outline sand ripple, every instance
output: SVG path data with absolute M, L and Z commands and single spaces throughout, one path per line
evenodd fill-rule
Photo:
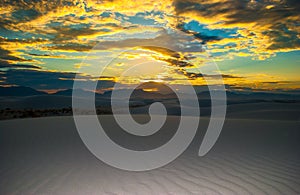
M 83 145 L 75 129 L 71 117 L 55 118 L 43 119 L 30 119 L 14 121 L 4 121 L 0 122 L 1 151 L 3 155 L 1 160 L 0 173 L 0 194 L 140 194 L 263 194 L 269 194 L 273 195 L 280 194 L 300 194 L 300 152 L 296 149 L 300 147 L 299 139 L 299 122 L 228 120 L 217 144 L 209 154 L 201 158 L 196 155 L 200 143 L 195 142 L 186 152 L 173 162 L 166 166 L 152 171 L 142 172 L 129 172 L 115 169 L 96 159 Z M 195 140 L 201 140 L 201 135 L 197 136 Z

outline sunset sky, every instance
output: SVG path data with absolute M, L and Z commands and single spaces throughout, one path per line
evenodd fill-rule
M 213 62 L 218 65 L 226 85 L 236 89 L 292 90 L 300 88 L 299 66 L 300 42 L 300 5 L 297 0 L 153 0 L 137 1 L 107 0 L 89 1 L 80 0 L 76 1 L 18 0 L 2 0 L 0 6 L 0 86 L 26 86 L 41 90 L 52 91 L 71 88 L 75 73 L 79 73 L 83 82 L 96 79 L 103 83 L 102 87 L 109 89 L 115 81 L 127 84 L 146 81 L 168 82 L 172 84 L 184 84 L 184 80 L 188 79 L 194 85 L 204 85 L 203 75 L 197 68 L 208 65 Z M 144 67 L 135 74 L 133 69 L 125 79 L 117 79 L 119 75 L 139 63 L 144 63 Z M 101 76 L 93 74 L 95 68 L 107 64 L 112 58 L 114 59 Z M 217 72 L 213 72 L 207 77 L 213 77 Z M 86 55 L 95 60 L 86 60 Z M 116 59 L 116 55 L 127 49 Z

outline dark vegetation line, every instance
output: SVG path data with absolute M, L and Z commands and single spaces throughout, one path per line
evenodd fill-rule
M 11 108 L 1 109 L 0 112 L 0 120 L 14 119 L 21 118 L 36 118 L 40 117 L 59 116 L 72 116 L 73 112 L 71 107 L 67 108 L 51 109 L 9 109 Z M 96 108 L 96 111 L 98 115 L 108 114 L 112 114 L 112 113 L 111 109 L 107 108 Z M 83 114 L 89 114 L 92 112 L 87 111 L 83 111 Z

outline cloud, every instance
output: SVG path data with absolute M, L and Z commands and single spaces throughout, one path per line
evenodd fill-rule
M 1 80 L 1 84 L 17 85 L 31 87 L 36 89 L 45 90 L 69 89 L 73 87 L 73 83 L 76 73 L 62 72 L 39 71 L 35 70 L 17 69 L 12 69 L 1 73 L 2 78 Z M 98 82 L 98 88 L 104 89 L 107 88 L 111 88 L 115 83 L 113 77 L 102 77 L 100 78 L 87 75 L 79 75 L 77 83 L 78 81 L 83 86 L 89 82 L 94 82 L 96 79 Z
M 26 62 L 33 62 L 33 60 L 30 60 L 16 56 L 10 51 L 9 50 L 5 50 L 0 47 L 0 68 L 19 68 L 40 69 L 40 67 L 36 65 L 28 64 L 20 64 Z
M 35 65 L 23 64 L 13 64 L 7 63 L 7 62 L 0 59 L 0 69 L 3 68 L 8 68 L 12 69 L 11 68 L 15 69 L 15 68 L 30 69 L 41 69 L 41 67 Z
M 201 40 L 201 44 L 206 44 L 208 42 L 213 41 L 217 41 L 223 39 L 217 36 L 211 35 L 206 35 L 202 33 L 193 32 L 193 31 L 185 29 L 184 24 L 179 24 L 178 23 L 177 28 L 180 30 L 185 33 L 190 34 L 191 34 L 196 38 L 200 40 Z
M 0 4 L 0 48 L 1 68 L 10 69 L 39 69 L 55 67 L 48 64 L 50 60 L 45 58 L 55 59 L 59 58 L 61 63 L 56 66 L 64 66 L 65 59 L 73 59 L 75 65 L 74 59 L 83 58 L 91 49 L 105 51 L 110 54 L 115 53 L 117 49 L 126 49 L 132 47 L 140 47 L 145 50 L 151 50 L 154 54 L 153 59 L 164 62 L 178 70 L 192 68 L 194 62 L 188 62 L 196 58 L 197 54 L 204 53 L 202 45 L 209 49 L 210 53 L 218 60 L 228 59 L 233 56 L 250 57 L 263 60 L 273 56 L 278 52 L 287 52 L 300 49 L 300 24 L 300 5 L 297 0 L 262 0 L 258 1 L 214 0 L 157 0 L 141 1 L 130 0 L 125 3 L 121 0 L 86 1 L 76 0 L 55 0 L 51 1 L 45 0 L 25 1 L 2 0 Z M 246 82 L 234 75 L 224 74 L 223 78 L 234 81 Z M 202 27 L 193 29 L 187 28 L 186 24 L 196 21 Z M 201 74 L 190 72 L 188 78 L 203 78 Z M 70 78 L 60 77 L 62 81 L 66 82 Z M 171 50 L 158 48 L 153 45 L 172 49 Z M 41 71 L 37 71 L 36 74 L 46 74 Z M 202 60 L 195 62 L 201 64 Z M 27 72 L 25 76 L 31 76 Z M 173 33 L 177 31 L 182 33 Z
M 0 25 L 2 28 L 15 33 L 21 32 L 25 35 L 29 35 L 47 39 L 47 41 L 30 40 L 28 37 L 23 40 L 6 41 L 7 45 L 3 48 L 16 51 L 18 49 L 28 47 L 39 49 L 46 49 L 56 51 L 87 51 L 99 37 L 103 37 L 124 32 L 136 33 L 144 28 L 139 27 L 141 18 L 144 21 L 151 19 L 154 25 L 168 29 L 173 28 L 180 30 L 195 37 L 203 44 L 208 44 L 212 52 L 219 49 L 223 49 L 227 52 L 235 53 L 240 56 L 250 52 L 247 56 L 253 56 L 259 59 L 264 59 L 277 52 L 285 52 L 293 50 L 298 50 L 300 48 L 299 29 L 300 9 L 297 0 L 287 0 L 283 1 L 273 0 L 251 1 L 219 0 L 164 0 L 159 2 L 152 0 L 146 2 L 142 1 L 130 1 L 126 3 L 120 0 L 100 1 L 55 0 L 50 2 L 45 0 L 33 1 L 15 1 L 5 0 L 0 3 L 2 14 L 0 14 Z M 236 36 L 229 38 L 216 35 L 210 35 L 205 32 L 191 31 L 184 28 L 183 24 L 187 23 L 195 20 L 211 29 L 237 29 Z M 234 50 L 226 48 L 228 44 L 233 44 Z M 128 39 L 127 46 L 129 41 L 134 42 L 134 39 Z M 20 43 L 16 48 L 13 43 Z M 246 48 L 247 52 L 239 52 Z M 148 10 L 144 13 L 140 10 Z M 74 50 L 70 49 L 73 45 Z M 27 40 L 26 46 L 24 45 Z
M 97 45 L 92 49 L 99 50 L 121 49 L 125 49 L 137 47 L 143 48 L 147 50 L 150 50 L 164 54 L 177 55 L 175 54 L 167 53 L 171 50 L 177 52 L 189 53 L 190 52 L 200 52 L 200 53 L 204 51 L 202 45 L 199 41 L 195 40 L 193 36 L 183 33 L 179 31 L 173 31 L 167 32 L 167 30 L 161 28 L 157 28 L 156 36 L 153 39 L 152 37 L 148 38 L 128 38 L 120 40 L 112 41 L 99 41 Z
M 0 58 L 4 61 L 13 61 L 20 62 L 31 61 L 29 60 L 15 56 L 13 55 L 11 51 L 0 48 Z
M 90 51 L 96 44 L 97 43 L 88 44 L 72 43 L 68 43 L 66 44 L 57 44 L 53 46 L 49 46 L 44 48 L 46 50 L 54 51 L 52 50 L 59 51 L 72 51 L 70 52 L 75 51 L 80 51 L 78 52 L 86 51 Z
M 156 52 L 157 53 L 162 55 L 156 55 L 152 56 L 155 60 L 167 62 L 170 66 L 174 66 L 180 68 L 192 67 L 195 66 L 188 61 L 188 60 L 192 58 L 192 56 L 189 56 L 181 52 L 173 51 L 173 50 L 161 47 L 153 46 L 143 46 L 140 48 Z
M 203 0 L 175 0 L 174 4 L 177 15 L 182 16 L 184 22 L 195 20 L 207 25 L 212 29 L 227 29 L 238 28 L 238 38 L 231 39 L 227 39 L 228 44 L 229 42 L 236 44 L 236 49 L 248 49 L 248 52 L 255 54 L 258 58 L 263 59 L 270 56 L 270 54 L 278 52 L 283 52 L 300 49 L 299 35 L 300 31 L 299 25 L 300 15 L 300 7 L 296 0 L 276 1 L 278 0 L 248 1 L 218 0 L 207 1 Z M 218 48 L 218 44 L 222 44 L 222 38 L 219 42 L 217 39 L 211 45 L 216 46 L 213 48 Z
M 41 62 L 30 58 L 26 58 L 26 54 L 24 51 L 28 50 L 28 48 L 36 48 L 36 44 L 37 45 L 48 42 L 46 41 L 48 40 L 37 38 L 39 39 L 32 38 L 24 39 L 14 38 L 16 39 L 6 38 L 0 36 L 0 45 L 1 43 L 0 50 L 0 58 L 2 62 L 2 67 L 4 63 L 5 65 L 12 64 L 17 64 L 22 65 L 19 63 L 25 63 L 29 62 L 35 66 L 37 67 L 38 64 Z
M 244 78 L 244 77 L 232 75 L 226 74 L 205 74 L 193 72 L 189 72 L 184 70 L 185 69 L 178 69 L 176 72 L 185 76 L 189 78 L 190 79 L 207 78 L 219 78 L 220 76 L 224 79 L 239 79 Z

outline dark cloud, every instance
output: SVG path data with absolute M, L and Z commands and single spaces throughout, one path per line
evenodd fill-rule
M 19 30 L 21 31 L 24 29 L 18 29 L 14 24 L 22 23 L 23 22 L 27 22 L 36 19 L 50 11 L 57 9 L 57 8 L 62 6 L 71 5 L 71 1 L 67 1 L 55 0 L 50 1 L 40 0 L 22 1 L 24 0 L 4 0 L 0 1 L 0 7 L 3 8 L 13 9 L 11 13 L 12 14 L 0 14 L 0 19 L 4 22 L 0 22 L 0 28 L 9 29 Z
M 184 28 L 184 24 L 182 23 L 183 24 L 179 24 L 178 23 L 177 28 L 183 32 L 188 34 L 192 34 L 195 38 L 201 40 L 201 44 L 206 44 L 208 42 L 212 41 L 221 40 L 221 38 L 217 36 L 212 36 L 206 35 L 202 33 L 192 32 L 194 31 L 187 30 Z
M 192 65 L 190 62 L 182 60 L 169 58 L 155 58 L 158 60 L 166 62 L 171 66 L 176 66 L 174 67 L 182 68 L 193 67 L 193 63 Z
M 266 33 L 267 36 L 272 37 L 273 41 L 271 45 L 267 48 L 270 50 L 278 50 L 286 48 L 299 48 L 300 46 L 299 32 L 294 31 L 290 30 L 289 29 L 285 24 L 280 24 L 276 29 L 281 28 L 284 33 L 280 32 L 282 31 L 275 30 L 271 30 L 267 32 Z M 299 24 L 300 26 L 300 23 Z
M 211 75 L 199 73 L 191 72 L 187 72 L 186 70 L 182 69 L 179 69 L 175 70 L 175 72 L 186 76 L 186 77 L 190 79 L 205 78 L 219 78 L 221 75 L 223 79 L 226 78 L 224 79 L 228 78 L 227 79 L 233 78 L 231 79 L 238 78 L 245 78 L 243 77 L 233 75 L 223 74 L 219 74 Z
M 95 43 L 86 44 L 74 43 L 68 43 L 66 44 L 57 44 L 53 46 L 46 47 L 47 49 L 52 50 L 58 50 L 75 51 L 89 51 L 97 44 Z
M 0 68 L 16 68 L 31 69 L 41 69 L 39 66 L 26 64 L 13 64 L 7 63 L 7 62 L 0 59 Z
M 23 64 L 21 63 L 29 62 L 33 62 L 33 60 L 23 58 L 15 55 L 15 54 L 8 50 L 4 49 L 0 47 L 0 68 L 19 68 L 36 69 L 40 69 L 40 67 L 36 65 L 28 64 Z M 6 46 L 4 42 L 10 41 L 13 42 L 16 40 L 5 39 L 1 37 L 0 38 L 0 44 L 1 42 L 2 46 Z M 24 41 L 23 39 L 22 41 Z M 17 40 L 16 41 L 17 43 Z
M 35 19 L 41 15 L 39 12 L 33 9 L 23 10 L 25 9 L 19 9 L 21 10 L 17 10 L 13 12 L 12 13 L 12 17 L 18 21 L 20 22 L 25 21 L 27 21 Z
M 251 1 L 221 0 L 223 1 L 215 0 L 211 1 L 201 0 L 175 0 L 174 4 L 177 15 L 182 16 L 192 14 L 196 21 L 198 16 L 200 23 L 202 18 L 209 20 L 214 19 L 214 23 L 219 23 L 225 25 L 231 25 L 231 27 L 239 27 L 243 24 L 242 28 L 247 28 L 247 24 L 255 24 L 255 26 L 249 29 L 253 37 L 258 36 L 257 33 L 260 33 L 268 37 L 268 41 L 272 44 L 266 49 L 270 50 L 291 49 L 295 49 L 300 47 L 299 34 L 300 4 L 298 0 L 293 0 L 277 1 L 273 0 Z M 204 35 L 200 34 L 196 35 L 205 42 L 216 39 L 217 41 L 218 37 L 207 37 Z M 178 29 L 182 29 L 181 24 Z M 256 37 L 259 41 L 261 37 Z
M 13 70 L 9 70 L 1 73 L 2 78 L 3 76 L 1 84 L 17 85 L 21 86 L 25 86 L 33 88 L 42 90 L 63 89 L 69 89 L 73 87 L 73 83 L 76 73 L 62 72 L 56 72 L 40 71 L 32 70 L 18 69 Z M 111 80 L 108 80 L 112 77 L 105 77 L 105 80 L 99 80 L 97 85 L 101 88 L 109 88 L 113 86 L 115 81 Z M 82 86 L 85 86 L 86 83 L 91 82 L 90 79 L 95 79 L 96 77 L 85 75 L 80 75 L 78 78 Z
M 162 54 L 167 55 L 174 58 L 182 58 L 186 59 L 185 57 L 181 57 L 183 56 L 178 52 L 174 51 L 170 49 L 156 46 L 142 46 L 143 49 L 149 49 L 149 50 L 157 52 Z
M 32 65 L 22 64 L 19 63 L 29 62 L 34 63 L 34 60 L 30 59 L 22 58 L 24 57 L 17 56 L 17 54 L 14 54 L 15 51 L 11 51 L 5 48 L 7 45 L 16 43 L 17 44 L 32 44 L 44 42 L 46 40 L 40 39 L 35 39 L 31 38 L 27 39 L 9 39 L 1 37 L 0 38 L 0 43 L 2 47 L 0 47 L 0 67 L 3 68 L 5 67 L 10 68 L 35 68 L 39 69 L 40 67 L 36 65 Z
M 204 16 L 208 18 L 213 17 L 220 14 L 226 14 L 226 18 L 229 19 L 221 22 L 230 23 L 246 23 L 259 21 L 264 24 L 273 24 L 269 22 L 274 21 L 274 24 L 281 23 L 279 19 L 283 19 L 294 15 L 299 17 L 300 9 L 299 3 L 297 0 L 275 1 L 264 0 L 260 1 L 247 1 L 243 0 L 239 1 L 234 0 L 218 1 L 194 0 L 175 0 L 174 3 L 175 9 L 178 15 L 188 12 L 192 12 L 199 15 Z M 273 9 L 265 9 L 269 5 L 274 5 Z
M 51 35 L 55 37 L 51 40 L 55 43 L 59 43 L 62 41 L 78 39 L 76 38 L 80 36 L 85 36 L 94 35 L 96 34 L 100 36 L 108 33 L 112 31 L 105 26 L 101 28 L 102 27 L 95 28 L 93 27 L 89 24 L 83 25 L 79 24 L 75 24 L 67 26 L 63 24 L 60 24 L 62 25 L 51 27 L 49 28 L 56 31 L 56 32 Z M 107 26 L 112 26 L 113 25 L 109 25 Z
M 288 81 L 272 81 L 270 82 L 261 82 L 264 84 L 272 84 L 276 85 L 281 84 L 289 84 L 294 82 Z
M 232 75 L 224 74 L 221 75 L 223 78 L 244 78 L 244 77 Z M 215 77 L 220 76 L 218 75 L 206 75 L 210 77 Z
M 47 38 L 50 43 L 62 48 L 64 48 L 60 45 L 67 41 L 76 44 L 76 40 L 81 36 L 102 35 L 115 32 L 119 29 L 123 29 L 124 28 L 116 24 L 115 24 L 113 20 L 109 21 L 99 22 L 108 18 L 97 15 L 88 16 L 84 14 L 94 9 L 92 8 L 87 8 L 87 3 L 71 0 L 56 0 L 50 1 L 44 0 L 22 1 L 4 0 L 0 2 L 1 11 L 6 7 L 9 11 L 2 14 L 0 12 L 0 31 L 10 31 L 18 37 L 23 37 L 23 35 Z M 16 40 L 4 40 L 7 42 L 17 42 L 21 43 L 28 40 L 21 40 L 14 39 Z M 87 17 L 91 17 L 95 18 L 95 23 L 91 22 L 85 22 L 84 19 L 91 19 Z M 78 10 L 83 11 L 82 15 L 77 13 Z M 29 40 L 32 43 L 37 41 Z M 82 50 L 77 48 L 78 52 Z M 3 39 L 0 35 L 0 40 Z M 44 18 L 48 16 L 50 18 Z M 82 10 L 80 9 L 84 6 Z
M 197 15 L 208 20 L 215 18 L 220 20 L 214 22 L 239 28 L 240 24 L 245 24 L 243 27 L 251 23 L 255 23 L 257 29 L 250 29 L 252 36 L 261 36 L 256 34 L 258 31 L 269 38 L 270 45 L 264 49 L 268 50 L 293 49 L 300 47 L 300 44 L 298 36 L 299 32 L 300 5 L 298 0 L 261 0 L 257 1 L 235 0 L 214 0 L 210 1 L 204 0 L 174 0 L 173 4 L 176 13 L 173 17 L 177 17 L 180 24 L 176 27 L 186 33 L 190 33 L 204 44 L 211 41 L 218 41 L 222 37 L 208 35 L 204 33 L 185 31 L 180 22 L 188 14 L 192 19 L 197 20 Z M 101 22 L 97 22 L 97 26 L 93 26 L 91 23 L 82 25 L 80 21 L 83 21 L 84 17 L 89 17 L 82 13 L 82 15 L 75 13 L 75 8 L 82 8 L 83 13 L 92 12 L 96 7 L 89 7 L 88 2 L 84 2 L 69 0 L 55 0 L 51 1 L 41 0 L 25 1 L 1 0 L 0 6 L 4 8 L 7 7 L 11 9 L 11 13 L 0 14 L 0 27 L 16 31 L 23 32 L 33 30 L 37 34 L 48 36 L 54 44 L 59 44 L 55 47 L 69 49 L 69 45 L 61 45 L 63 41 L 76 39 L 80 36 L 98 35 L 114 32 L 118 29 L 126 29 L 125 24 L 122 28 L 113 22 L 104 23 L 101 27 Z M 15 25 L 38 19 L 50 13 L 54 16 L 54 21 L 48 23 L 44 26 L 39 27 L 39 23 L 31 28 L 25 25 L 28 29 L 22 28 L 22 25 Z M 67 8 L 71 12 L 64 14 L 55 16 L 55 11 L 59 12 L 61 8 Z M 111 41 L 109 48 L 116 44 L 122 45 L 124 43 L 112 43 Z M 78 52 L 86 49 L 75 48 Z M 199 19 L 200 24 L 206 22 Z M 104 4 L 108 1 L 101 1 L 99 2 Z M 129 47 L 130 43 L 123 42 Z M 112 10 L 112 12 L 117 12 L 121 10 Z M 168 10 L 161 10 L 161 12 L 168 12 Z M 113 13 L 108 16 L 114 18 Z M 166 42 L 171 40 L 163 40 L 160 42 Z M 99 21 L 105 16 L 100 16 Z M 133 42 L 138 40 L 128 40 Z M 106 48 L 105 44 L 101 47 Z M 107 25 L 112 28 L 106 28 Z
M 199 39 L 203 41 L 200 43 L 205 44 L 208 42 L 211 41 L 221 40 L 221 38 L 217 36 L 211 36 L 200 33 L 195 33 L 194 36 Z
M 0 58 L 1 60 L 6 62 L 9 61 L 23 62 L 28 61 L 32 61 L 30 60 L 29 60 L 15 56 L 13 55 L 11 51 L 0 48 Z
M 9 51 L 4 49 L 0 48 L 0 68 L 19 68 L 40 69 L 40 67 L 36 65 L 26 64 L 21 64 L 19 63 L 26 62 L 30 62 L 33 60 L 29 60 L 15 56 Z
M 195 42 L 195 38 L 191 36 L 184 33 L 177 32 L 175 33 L 168 33 L 166 30 L 162 29 L 157 37 L 153 38 L 146 39 L 132 38 L 116 41 L 106 41 L 100 42 L 96 45 L 94 49 L 101 50 L 107 50 L 115 48 L 127 48 L 138 47 L 151 49 L 155 50 L 159 52 L 166 52 L 172 55 L 173 55 L 173 52 L 169 53 L 170 49 L 171 50 L 178 52 L 203 52 L 203 50 L 202 46 L 199 42 Z M 159 49 L 162 48 L 164 49 Z
M 188 60 L 192 58 L 192 56 L 186 55 L 180 52 L 178 52 L 165 48 L 161 47 L 149 46 L 142 46 L 143 49 L 149 49 L 149 50 L 157 52 L 164 55 L 164 57 L 155 57 L 156 60 L 167 62 L 169 65 L 181 68 L 188 67 L 193 67 L 193 66 Z
M 2 45 L 6 45 L 8 43 L 19 43 L 23 44 L 30 43 L 30 44 L 41 43 L 46 42 L 46 40 L 41 38 L 32 38 L 14 39 L 4 38 L 0 36 L 0 42 Z
M 29 53 L 28 55 L 40 57 L 48 57 L 52 55 L 46 54 L 39 54 Z

